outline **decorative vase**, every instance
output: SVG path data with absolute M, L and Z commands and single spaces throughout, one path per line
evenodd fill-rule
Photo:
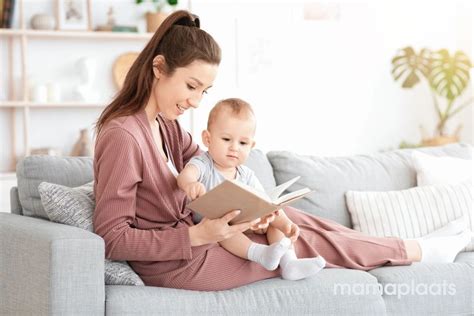
M 79 138 L 73 147 L 70 156 L 91 156 L 93 155 L 93 151 L 88 131 L 87 129 L 83 129 L 81 130 L 80 131 L 80 136 Z
M 168 15 L 160 12 L 157 13 L 147 12 L 146 15 L 147 28 L 147 32 L 149 32 L 154 33 L 158 28 L 161 23 L 166 19 L 167 16 Z
M 451 143 L 454 143 L 459 142 L 459 137 L 455 135 L 453 136 L 438 136 L 433 138 L 425 139 L 422 140 L 422 146 L 428 146 L 426 147 L 435 146 L 439 146 Z
M 36 14 L 32 16 L 31 21 L 30 19 L 32 29 L 39 30 L 53 30 L 55 27 L 55 21 L 54 17 L 51 16 L 46 14 Z

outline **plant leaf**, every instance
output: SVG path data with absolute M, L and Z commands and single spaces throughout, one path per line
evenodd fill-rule
M 433 90 L 438 94 L 446 98 L 451 101 L 460 96 L 467 86 L 470 78 L 469 70 L 472 66 L 472 65 L 468 57 L 462 51 L 456 51 L 452 57 L 446 49 L 442 49 L 433 53 L 432 69 L 429 78 L 430 84 Z
M 420 82 L 420 77 L 423 76 L 427 79 L 430 72 L 431 66 L 431 52 L 427 49 L 422 49 L 418 55 L 413 48 L 408 46 L 398 51 L 397 55 L 392 60 L 392 75 L 395 81 L 403 80 L 402 83 L 402 88 L 411 88 Z
M 406 78 L 402 85 L 403 88 L 410 88 L 417 84 L 420 80 L 418 75 L 414 72 L 416 71 L 411 71 L 409 75 Z

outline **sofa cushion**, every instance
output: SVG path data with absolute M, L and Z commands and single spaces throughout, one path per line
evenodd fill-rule
M 272 166 L 277 184 L 282 183 L 300 174 L 301 179 L 289 189 L 293 191 L 305 187 L 316 191 L 306 197 L 295 202 L 293 206 L 312 214 L 334 220 L 346 226 L 351 228 L 351 220 L 345 202 L 344 193 L 349 190 L 366 191 L 380 191 L 401 190 L 416 186 L 416 175 L 412 163 L 411 153 L 414 149 L 405 149 L 369 155 L 361 155 L 345 157 L 322 157 L 302 155 L 284 151 L 271 151 L 267 155 Z M 450 145 L 417 149 L 435 156 L 452 156 L 466 159 L 470 159 L 472 155 L 472 146 L 467 144 L 450 144 Z
M 272 167 L 267 157 L 261 150 L 257 149 L 253 149 L 250 153 L 245 165 L 254 171 L 257 177 L 261 183 L 265 190 L 271 189 L 275 187 L 276 185 L 275 179 L 273 173 Z
M 234 289 L 222 291 L 195 291 L 146 286 L 146 287 L 106 286 L 106 309 L 108 315 L 151 315 L 159 313 L 165 315 L 283 315 L 353 315 L 356 310 L 358 315 L 385 315 L 385 309 L 383 299 L 379 294 L 357 295 L 360 284 L 376 285 L 376 279 L 366 272 L 346 269 L 325 269 L 312 278 L 296 281 L 288 281 L 276 278 L 261 281 Z M 349 293 L 353 288 L 356 292 Z
M 39 217 L 49 219 L 45 212 L 39 196 L 38 187 L 41 182 L 47 182 L 59 184 L 69 187 L 75 187 L 93 180 L 92 158 L 88 157 L 60 157 L 40 155 L 24 157 L 17 165 L 18 192 L 20 201 L 23 211 L 23 215 Z
M 383 192 L 361 191 L 346 191 L 346 200 L 354 229 L 373 236 L 385 237 L 394 236 L 406 239 L 417 238 L 428 234 L 463 216 L 469 229 L 474 230 L 473 195 L 473 185 L 466 182 L 453 185 L 435 185 L 416 187 L 404 190 Z M 474 245 L 472 241 L 464 250 L 468 251 L 474 251 Z
M 474 252 L 460 252 L 455 259 L 455 262 L 458 263 L 464 263 L 468 264 L 471 268 L 474 268 Z M 472 283 L 473 285 L 474 283 L 474 272 L 472 275 L 471 273 Z M 473 305 L 474 303 L 474 291 L 473 293 Z
M 95 199 L 93 189 L 93 181 L 75 188 L 71 188 L 60 185 L 42 182 L 38 188 L 45 211 L 51 221 L 77 227 L 93 232 L 93 214 L 95 206 Z M 144 285 L 143 281 L 139 277 L 126 262 L 111 261 L 106 259 L 104 267 L 105 277 L 105 283 L 113 285 L 115 284 L 122 285 Z
M 465 315 L 472 315 L 473 311 L 473 294 L 474 271 L 473 260 L 471 263 L 463 262 L 457 259 L 454 263 L 447 263 L 425 264 L 415 263 L 410 266 L 383 267 L 368 271 L 377 278 L 382 287 L 385 302 L 388 315 Z M 461 253 L 469 256 L 473 253 Z
M 414 167 L 417 175 L 417 185 L 420 186 L 442 184 L 456 184 L 464 182 L 468 182 L 472 183 L 472 172 L 473 170 L 472 159 L 463 159 L 451 157 L 436 157 L 415 150 L 412 154 Z

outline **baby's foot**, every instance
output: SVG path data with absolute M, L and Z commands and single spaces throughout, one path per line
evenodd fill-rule
M 433 232 L 429 234 L 422 236 L 421 238 L 425 239 L 435 237 L 450 236 L 455 235 L 461 232 L 467 228 L 467 221 L 465 217 L 466 216 L 464 216 L 450 222 L 444 226 Z
M 298 280 L 310 277 L 316 274 L 320 271 L 325 267 L 326 263 L 325 259 L 321 256 L 310 258 L 298 259 L 295 254 L 294 250 L 290 249 L 282 258 L 280 262 L 281 274 L 282 278 L 288 280 Z
M 287 238 L 283 238 L 283 239 L 270 245 L 265 245 L 254 243 L 251 244 L 248 251 L 248 259 L 252 261 L 256 262 L 262 265 L 266 269 L 271 271 L 276 269 L 280 262 L 281 257 L 286 253 L 291 245 L 291 241 Z
M 421 262 L 446 262 L 450 263 L 454 262 L 456 256 L 471 240 L 473 234 L 467 229 L 455 235 L 434 237 L 425 239 L 417 239 L 419 243 L 421 250 L 422 254 Z

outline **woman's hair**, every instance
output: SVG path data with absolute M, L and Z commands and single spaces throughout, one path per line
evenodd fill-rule
M 236 98 L 227 98 L 229 99 L 224 99 L 217 102 L 215 106 L 210 111 L 207 124 L 207 130 L 210 130 L 211 125 L 215 122 L 220 114 L 225 110 L 229 111 L 232 116 L 238 117 L 242 117 L 246 119 L 251 119 L 255 120 L 255 115 L 253 110 L 250 104 L 242 99 Z
M 218 65 L 221 59 L 221 53 L 220 48 L 214 39 L 208 33 L 201 29 L 198 17 L 187 11 L 181 10 L 173 13 L 164 20 L 146 46 L 134 62 L 126 76 L 123 86 L 116 97 L 102 112 L 96 124 L 97 134 L 99 134 L 104 124 L 115 118 L 134 114 L 145 106 L 151 94 L 154 77 L 153 66 L 153 59 L 158 55 L 162 55 L 166 63 L 159 69 L 168 75 L 172 75 L 177 68 L 187 66 L 196 60 L 200 60 L 211 64 Z

